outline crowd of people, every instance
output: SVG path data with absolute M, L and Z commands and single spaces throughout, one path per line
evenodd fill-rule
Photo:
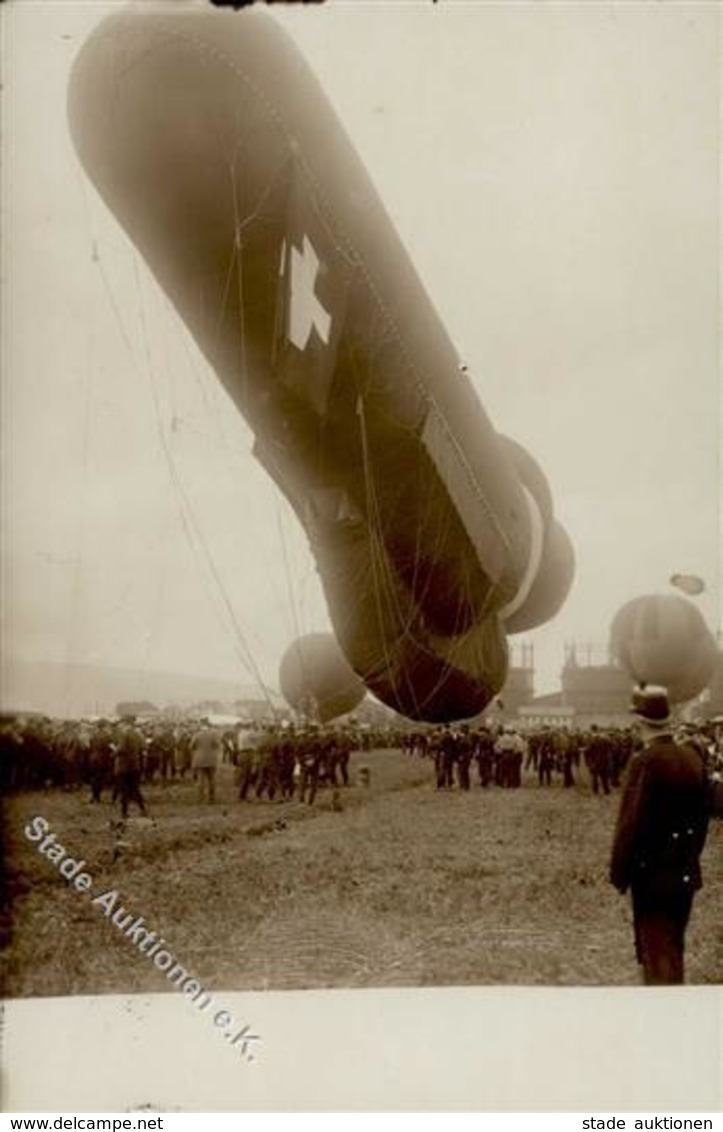
M 4 793 L 52 788 L 72 789 L 87 786 L 94 804 L 109 796 L 126 816 L 132 803 L 145 813 L 144 785 L 196 780 L 200 799 L 215 801 L 217 768 L 224 763 L 234 767 L 240 801 L 297 799 L 312 805 L 321 786 L 348 787 L 350 754 L 356 750 L 401 748 L 409 757 L 433 759 L 437 789 L 468 791 L 474 785 L 515 789 L 531 779 L 546 787 L 558 782 L 570 789 L 584 774 L 594 793 L 607 794 L 617 786 L 637 741 L 633 728 L 602 728 L 593 724 L 586 729 L 546 726 L 523 730 L 513 725 L 452 725 L 417 727 L 413 730 L 360 728 L 353 725 L 257 724 L 251 727 L 217 727 L 206 721 L 125 718 L 119 720 L 69 721 L 11 716 L 0 719 L 0 789 Z M 723 773 L 723 727 L 705 724 L 698 726 L 682 725 L 676 738 L 697 745 L 710 772 Z
M 474 727 L 464 724 L 458 727 L 446 725 L 431 729 L 410 731 L 403 736 L 402 747 L 410 757 L 428 757 L 434 761 L 437 788 L 469 790 L 475 779 L 481 787 L 519 788 L 522 784 L 524 770 L 543 787 L 559 781 L 567 788 L 574 786 L 583 766 L 594 794 L 607 794 L 620 785 L 623 772 L 634 750 L 639 746 L 640 736 L 635 726 L 603 728 L 593 723 L 587 728 L 545 726 L 523 730 L 512 725 Z M 698 725 L 682 724 L 676 730 L 677 742 L 693 744 L 700 752 L 710 773 L 723 774 L 723 727 L 706 723 Z
M 601 729 L 594 724 L 587 730 L 556 727 L 541 727 L 524 731 L 510 725 L 501 728 L 461 726 L 457 728 L 446 725 L 433 730 L 408 733 L 404 748 L 411 755 L 432 757 L 435 764 L 437 788 L 442 789 L 456 786 L 469 791 L 472 781 L 472 767 L 476 767 L 478 782 L 483 787 L 495 785 L 505 788 L 521 787 L 524 770 L 533 773 L 540 785 L 549 786 L 560 777 L 565 788 L 574 786 L 581 764 L 586 767 L 594 792 L 609 793 L 611 788 L 619 784 L 621 773 L 633 750 L 634 736 L 630 729 L 617 728 Z
M 574 786 L 579 769 L 584 765 L 594 794 L 605 794 L 622 785 L 612 846 L 609 880 L 621 894 L 631 893 L 635 953 L 645 985 L 668 985 L 684 983 L 685 936 L 694 899 L 703 882 L 700 862 L 711 816 L 723 817 L 723 728 L 718 724 L 675 724 L 665 687 L 636 687 L 630 710 L 635 722 L 627 728 L 603 728 L 592 724 L 586 729 L 544 727 L 523 733 L 511 725 L 500 729 L 443 726 L 432 731 L 409 733 L 404 744 L 409 755 L 434 758 L 437 789 L 470 790 L 472 764 L 476 765 L 480 787 L 519 788 L 524 768 L 536 776 L 540 786 L 550 786 L 557 775 L 565 788 Z
M 239 800 L 296 799 L 313 804 L 320 786 L 349 786 L 349 762 L 352 751 L 399 745 L 396 731 L 340 726 L 259 724 L 249 727 L 217 727 L 206 721 L 136 720 L 59 721 L 43 717 L 8 717 L 0 720 L 0 791 L 6 793 L 54 788 L 69 790 L 87 786 L 91 801 L 98 804 L 106 797 L 119 804 L 124 818 L 134 803 L 143 815 L 148 810 L 142 790 L 145 785 L 196 780 L 200 800 L 215 801 L 217 770 L 223 763 L 235 767 Z
M 147 816 L 146 785 L 194 782 L 199 802 L 215 802 L 218 769 L 224 764 L 232 770 L 239 801 L 292 801 L 313 805 L 320 787 L 332 789 L 332 806 L 339 799 L 338 790 L 351 784 L 350 759 L 353 751 L 400 748 L 410 759 L 431 759 L 438 791 L 471 791 L 471 787 L 517 789 L 522 785 L 568 789 L 582 783 L 594 794 L 606 795 L 622 785 L 609 879 L 621 893 L 631 890 L 636 954 L 646 983 L 678 983 L 684 980 L 684 937 L 695 892 L 701 885 L 700 859 L 710 815 L 723 816 L 723 727 L 719 722 L 674 725 L 665 689 L 638 689 L 632 709 L 637 721 L 626 727 L 515 726 L 492 723 L 373 729 L 353 725 L 280 722 L 229 727 L 215 726 L 208 720 L 137 719 L 64 721 L 34 716 L 0 716 L 0 792 L 5 793 L 54 789 L 86 791 L 88 803 L 99 805 L 106 799 L 120 808 L 122 829 L 132 806 Z M 367 781 L 374 756 L 357 768 L 357 781 Z

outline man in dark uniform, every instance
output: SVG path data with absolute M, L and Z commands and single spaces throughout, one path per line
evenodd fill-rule
M 643 746 L 628 763 L 614 838 L 609 880 L 622 893 L 631 888 L 637 958 L 643 969 L 645 984 L 681 984 L 684 979 L 684 938 L 695 893 L 702 885 L 699 859 L 704 845 L 708 826 L 707 783 L 703 761 L 694 747 L 677 745 L 672 738 L 667 690 L 649 686 L 635 691 L 631 711 L 638 717 Z
M 575 783 L 573 772 L 574 748 L 574 741 L 572 735 L 566 731 L 561 731 L 558 736 L 558 756 L 563 775 L 563 787 L 568 788 L 574 787 Z
M 543 736 L 538 749 L 538 781 L 540 786 L 544 785 L 551 786 L 552 782 L 552 774 L 555 764 L 556 747 L 554 735 L 550 732 L 546 732 Z
M 300 776 L 299 799 L 302 803 L 306 801 L 311 806 L 314 802 L 322 773 L 325 768 L 325 745 L 323 739 L 316 728 L 302 735 L 297 757 L 300 765 Z
M 458 782 L 461 789 L 467 791 L 470 789 L 470 767 L 473 750 L 473 742 L 468 725 L 464 724 L 457 739 L 457 770 Z
M 237 758 L 239 793 L 239 800 L 243 801 L 247 800 L 250 789 L 258 783 L 263 755 L 260 749 L 260 739 L 256 738 L 259 747 L 252 745 L 252 740 L 246 739 L 237 754 Z
M 475 756 L 477 763 L 480 785 L 487 789 L 493 777 L 494 749 L 494 741 L 491 732 L 484 726 L 476 735 L 476 751 Z
M 122 725 L 119 744 L 115 756 L 115 773 L 117 789 L 120 796 L 122 818 L 127 819 L 130 801 L 137 804 L 143 816 L 147 816 L 147 810 L 140 788 L 144 747 L 144 740 L 135 726 L 135 720 L 129 717 Z
M 100 803 L 103 789 L 108 785 L 112 776 L 113 754 L 110 731 L 105 721 L 101 721 L 96 728 L 90 740 L 90 750 L 88 766 L 88 779 L 91 789 L 91 802 Z
M 601 787 L 605 795 L 610 794 L 611 747 L 607 737 L 599 732 L 596 724 L 592 724 L 590 729 L 591 733 L 586 749 L 585 760 L 592 780 L 593 792 L 597 795 Z
M 449 724 L 444 724 L 439 746 L 441 754 L 441 788 L 452 788 L 454 784 L 456 763 L 458 758 L 458 737 L 457 732 L 452 730 Z M 438 774 L 438 787 L 440 784 L 440 779 Z

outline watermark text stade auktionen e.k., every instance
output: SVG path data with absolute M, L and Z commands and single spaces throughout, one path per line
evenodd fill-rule
M 90 901 L 139 953 L 146 957 L 197 1010 L 212 1019 L 213 1027 L 249 1062 L 255 1060 L 255 1052 L 261 1041 L 260 1035 L 252 1033 L 247 1023 L 236 1029 L 238 1024 L 229 1010 L 218 1006 L 210 992 L 177 960 L 164 939 L 147 925 L 143 916 L 138 916 L 123 904 L 118 889 L 97 889 L 90 873 L 85 871 L 86 861 L 72 857 L 51 831 L 48 821 L 41 816 L 35 816 L 24 828 L 26 839 L 36 844 L 37 851 L 56 867 L 59 873 L 73 890 Z

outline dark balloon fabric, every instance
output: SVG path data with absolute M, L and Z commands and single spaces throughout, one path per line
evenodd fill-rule
M 644 595 L 630 601 L 619 610 L 612 623 L 610 638 L 611 651 L 636 682 L 665 686 L 671 703 L 685 702 L 697 696 L 712 679 L 718 657 L 717 646 L 699 610 L 685 599 L 676 595 Z
M 351 711 L 361 703 L 366 691 L 363 683 L 350 666 L 333 635 L 326 633 L 315 633 L 298 638 L 287 650 L 282 659 L 279 672 L 280 690 L 291 707 L 325 723 Z
M 172 13 L 128 11 L 105 20 L 84 46 L 75 64 L 69 92 L 69 116 L 75 145 L 85 169 L 140 251 L 256 435 L 254 453 L 294 507 L 316 558 L 336 637 L 354 669 L 381 700 L 413 719 L 443 720 L 474 716 L 500 690 L 507 674 L 505 613 L 522 614 L 542 563 L 549 579 L 527 610 L 526 626 L 560 604 L 571 580 L 569 563 L 556 575 L 559 550 L 548 489 L 528 490 L 518 456 L 497 436 L 459 362 L 456 353 L 366 173 L 307 64 L 273 19 L 255 9 L 234 13 L 189 8 Z

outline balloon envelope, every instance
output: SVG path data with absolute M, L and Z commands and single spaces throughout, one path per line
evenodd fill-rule
M 326 633 L 317 633 L 300 637 L 289 646 L 282 659 L 279 672 L 280 689 L 290 706 L 300 712 L 316 718 L 323 723 L 350 712 L 361 703 L 365 694 L 364 684 L 350 666 L 333 635 Z
M 130 8 L 104 21 L 81 49 L 73 70 L 68 101 L 71 130 L 79 157 L 104 200 L 122 223 L 256 435 L 253 452 L 294 508 L 314 553 L 335 633 L 353 669 L 381 701 L 415 719 L 442 720 L 474 716 L 501 690 L 509 666 L 503 612 L 521 609 L 545 560 L 547 575 L 556 573 L 558 538 L 545 539 L 553 518 L 548 488 L 533 471 L 540 490 L 524 486 L 531 458 L 516 458 L 495 431 L 458 360 L 458 356 L 372 184 L 311 70 L 278 24 L 255 7 L 236 13 L 167 5 L 164 10 Z M 570 582 L 564 573 L 545 583 L 556 599 L 536 602 L 536 617 L 554 607 Z
M 713 675 L 718 655 L 717 646 L 699 610 L 685 599 L 676 595 L 644 595 L 632 600 L 621 607 L 612 622 L 610 634 L 610 650 L 635 681 L 665 686 L 671 702 L 682 702 L 694 698 L 707 686 Z

